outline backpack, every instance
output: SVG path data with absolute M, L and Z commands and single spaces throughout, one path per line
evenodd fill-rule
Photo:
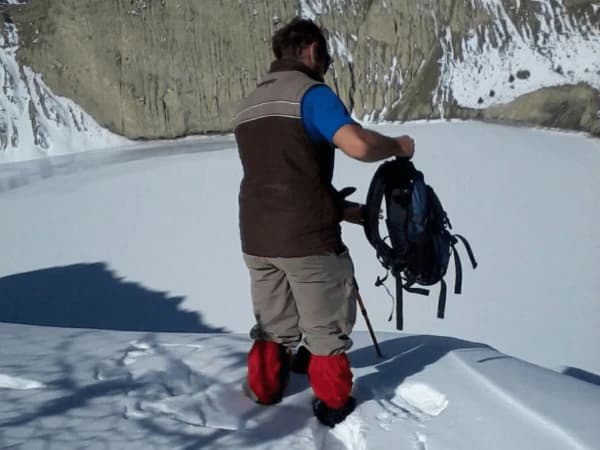
M 388 271 L 383 279 L 378 277 L 375 286 L 382 286 L 391 272 L 396 281 L 396 326 L 400 331 L 403 327 L 403 291 L 424 295 L 428 295 L 430 290 L 414 286 L 430 286 L 441 283 L 438 301 L 437 318 L 443 318 L 445 313 L 446 295 L 447 288 L 444 278 L 452 254 L 455 265 L 455 294 L 460 294 L 462 286 L 462 265 L 455 245 L 461 240 L 469 256 L 473 269 L 478 266 L 469 243 L 463 236 L 451 233 L 451 224 L 434 190 L 425 183 L 423 174 L 414 167 L 413 163 L 406 159 L 397 158 L 383 163 L 376 172 L 371 182 L 363 212 L 363 226 L 367 238 L 376 251 L 378 260 Z M 382 198 L 385 198 L 387 237 L 382 239 L 379 230 Z M 385 241 L 389 238 L 389 244 Z

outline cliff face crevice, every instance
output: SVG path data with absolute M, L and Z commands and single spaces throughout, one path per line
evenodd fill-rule
M 185 2 L 174 0 L 30 0 L 27 4 L 0 7 L 3 13 L 16 25 L 20 38 L 18 61 L 40 75 L 53 93 L 72 99 L 103 126 L 130 138 L 171 138 L 190 134 L 230 131 L 233 112 L 238 101 L 251 90 L 271 62 L 270 37 L 279 26 L 297 14 L 316 19 L 328 29 L 334 64 L 327 79 L 359 118 L 401 120 L 459 116 L 532 121 L 547 115 L 549 104 L 573 104 L 572 98 L 596 98 L 600 83 L 600 9 L 590 0 L 412 0 L 290 0 Z M 555 126 L 576 128 L 594 132 L 600 129 L 592 101 L 587 108 L 571 108 L 572 114 L 581 114 L 577 121 L 553 108 Z M 518 100 L 536 93 L 536 102 Z

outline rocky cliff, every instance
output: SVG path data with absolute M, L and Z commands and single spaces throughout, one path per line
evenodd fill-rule
M 358 117 L 375 120 L 459 117 L 505 120 L 580 129 L 600 134 L 600 3 L 582 0 L 205 0 L 197 2 L 178 0 L 31 0 L 23 4 L 0 6 L 6 22 L 14 23 L 21 39 L 17 56 L 19 63 L 40 74 L 52 93 L 72 99 L 101 124 L 113 131 L 131 138 L 179 137 L 187 134 L 229 131 L 234 106 L 255 84 L 270 62 L 270 36 L 279 25 L 298 13 L 316 20 L 327 28 L 335 63 L 328 79 Z

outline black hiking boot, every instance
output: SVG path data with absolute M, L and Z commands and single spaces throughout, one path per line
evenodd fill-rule
M 347 416 L 354 411 L 356 404 L 354 397 L 349 397 L 349 398 L 345 405 L 340 408 L 330 408 L 322 401 L 316 398 L 313 401 L 313 411 L 318 420 L 323 424 L 332 428 L 336 425 L 344 421 Z
M 282 401 L 283 395 L 283 391 L 280 392 L 272 396 L 272 398 L 267 402 L 261 402 L 257 396 L 252 390 L 246 380 L 242 384 L 242 390 L 245 395 L 251 400 L 256 403 L 260 405 L 267 406 L 276 404 Z
M 243 393 L 251 400 L 256 403 L 260 404 L 256 395 L 251 389 L 249 385 L 247 380 L 245 380 L 241 385 Z
M 291 367 L 292 372 L 299 374 L 306 374 L 308 371 L 308 367 L 310 360 L 311 354 L 309 350 L 305 347 L 301 345 L 293 356 L 292 358 Z

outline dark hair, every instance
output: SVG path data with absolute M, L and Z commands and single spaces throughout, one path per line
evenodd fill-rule
M 328 52 L 325 31 L 322 29 L 311 20 L 296 17 L 274 34 L 272 40 L 272 49 L 275 57 L 279 59 L 283 57 L 294 58 L 298 58 L 304 49 L 308 46 L 316 42 L 317 43 L 318 55 L 321 61 L 325 62 L 325 67 L 330 66 L 331 58 Z

